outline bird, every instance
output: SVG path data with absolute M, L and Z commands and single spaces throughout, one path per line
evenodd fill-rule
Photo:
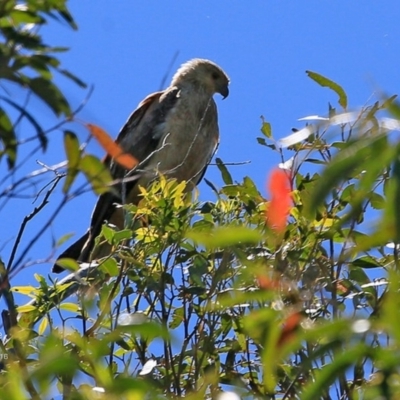
M 164 90 L 153 93 L 144 98 L 130 116 L 116 138 L 116 142 L 124 152 L 130 154 L 139 162 L 134 171 L 127 171 L 107 154 L 103 163 L 110 171 L 114 182 L 118 182 L 113 189 L 100 195 L 91 216 L 90 226 L 86 233 L 63 252 L 57 259 L 51 271 L 59 273 L 65 269 L 56 262 L 62 258 L 71 258 L 82 263 L 92 262 L 95 239 L 99 234 L 103 223 L 107 222 L 122 230 L 124 221 L 123 210 L 120 204 L 138 204 L 140 197 L 139 186 L 148 187 L 161 173 L 167 178 L 174 178 L 179 182 L 186 181 L 186 190 L 191 191 L 201 180 L 219 144 L 219 132 L 217 107 L 213 97 L 217 92 L 225 99 L 229 94 L 229 77 L 219 65 L 207 59 L 196 58 L 183 63 L 173 76 L 170 85 Z M 128 172 L 131 178 L 122 181 Z

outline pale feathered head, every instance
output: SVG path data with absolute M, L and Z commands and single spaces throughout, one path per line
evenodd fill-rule
M 218 65 L 211 61 L 204 59 L 192 59 L 182 65 L 175 74 L 171 82 L 171 86 L 178 86 L 188 82 L 195 85 L 209 93 L 211 96 L 215 93 L 220 93 L 225 99 L 229 94 L 229 78 L 227 75 Z

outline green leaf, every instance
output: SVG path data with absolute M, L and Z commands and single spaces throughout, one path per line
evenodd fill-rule
M 37 77 L 30 80 L 29 86 L 31 90 L 47 104 L 53 111 L 57 116 L 63 114 L 67 116 L 71 115 L 70 107 L 66 99 L 59 89 L 50 81 L 41 77 Z
M 76 134 L 71 131 L 67 130 L 64 133 L 64 146 L 67 158 L 68 163 L 67 170 L 67 175 L 63 187 L 63 193 L 67 193 L 79 171 L 78 169 L 81 155 L 81 151 L 79 147 L 79 142 Z
M 169 333 L 167 329 L 160 324 L 155 322 L 146 322 L 136 325 L 119 325 L 115 331 L 118 332 L 127 332 L 135 336 L 142 335 L 149 343 L 153 340 L 157 338 L 169 338 Z
M 384 197 L 379 194 L 375 192 L 371 192 L 370 196 L 369 197 L 371 204 L 372 208 L 376 209 L 374 210 L 379 210 L 384 208 L 386 204 Z
M 47 318 L 43 318 L 40 323 L 38 329 L 38 333 L 39 335 L 43 335 L 45 332 L 48 326 L 48 320 Z
M 72 237 L 75 235 L 72 233 L 70 233 L 68 234 L 63 235 L 60 239 L 57 240 L 56 245 L 57 247 L 60 246 L 67 241 Z
M 3 27 L 1 31 L 5 37 L 8 42 L 13 42 L 22 45 L 26 51 L 27 49 L 39 51 L 44 49 L 45 45 L 42 42 L 40 36 L 34 33 L 20 30 L 18 31 L 10 27 Z
M 326 161 L 320 160 L 318 159 L 309 158 L 305 159 L 305 162 L 308 162 L 314 164 L 322 165 L 326 165 Z
M 353 281 L 359 283 L 357 284 L 362 285 L 370 283 L 370 280 L 368 276 L 365 271 L 361 267 L 353 266 L 350 270 L 349 275 L 349 279 Z M 361 261 L 360 264 L 364 264 Z
M 327 87 L 334 91 L 339 97 L 338 103 L 342 106 L 342 108 L 346 109 L 347 107 L 347 96 L 345 92 L 341 86 L 333 81 L 315 72 L 310 71 L 306 71 L 307 75 L 321 86 L 323 87 Z
M 36 311 L 37 307 L 36 306 L 27 304 L 28 305 L 25 305 L 17 307 L 17 312 L 20 313 L 25 313 L 33 311 Z
M 259 144 L 265 146 L 267 146 L 267 143 L 265 139 L 266 138 L 258 137 L 256 139 Z
M 13 26 L 18 25 L 30 23 L 38 24 L 42 24 L 46 21 L 41 16 L 36 13 L 31 12 L 28 10 L 21 10 L 15 9 L 9 14 L 9 18 L 13 21 Z
M 71 258 L 61 258 L 57 260 L 57 265 L 69 271 L 70 271 L 74 272 L 79 270 L 80 268 L 80 267 L 76 260 L 75 260 Z
M 17 139 L 14 131 L 13 126 L 8 116 L 2 108 L 0 108 L 0 140 L 3 144 L 4 149 L 0 149 L 0 160 L 3 155 L 7 155 L 7 162 L 9 169 L 14 168 L 16 160 L 17 154 Z
M 52 73 L 50 72 L 50 68 L 56 68 L 60 64 L 59 60 L 53 57 L 49 56 L 45 54 L 35 54 L 31 55 L 24 55 L 16 57 L 16 58 L 12 66 L 13 71 L 18 71 L 25 67 L 28 67 L 33 69 L 39 73 L 44 80 L 51 81 L 52 79 Z
M 184 320 L 184 311 L 185 313 L 184 307 L 180 307 L 175 309 L 172 315 L 172 318 L 169 324 L 169 329 L 175 329 L 181 325 L 181 324 Z
M 303 392 L 300 396 L 302 400 L 312 400 L 321 398 L 322 396 L 335 380 L 343 374 L 343 371 L 345 371 L 356 362 L 369 354 L 370 351 L 368 346 L 363 343 L 359 343 L 353 347 L 337 353 L 331 362 L 322 367 L 321 369 L 315 377 L 305 388 Z
M 67 77 L 77 84 L 79 86 L 83 88 L 86 88 L 87 86 L 88 85 L 81 80 L 75 75 L 68 71 L 63 69 L 58 69 L 58 72 Z
M 388 98 L 384 98 L 384 100 L 382 104 L 380 105 L 379 109 L 384 109 L 389 108 L 398 96 L 399 95 L 392 95 L 392 96 Z
M 63 303 L 59 305 L 59 307 L 60 309 L 74 313 L 79 313 L 80 309 L 80 307 L 78 304 L 74 303 Z
M 400 161 L 398 156 L 393 163 L 392 174 L 386 189 L 387 202 L 387 206 L 385 209 L 384 221 L 387 229 L 391 231 L 392 235 L 391 239 L 396 243 L 400 243 L 400 214 L 399 210 L 400 198 Z
M 224 186 L 221 190 L 221 192 L 227 196 L 232 196 L 232 197 L 236 196 L 242 191 L 242 187 L 240 185 L 234 184 L 236 185 L 232 185 Z
M 272 131 L 271 124 L 265 121 L 264 117 L 261 117 L 262 121 L 262 124 L 261 131 L 264 135 L 265 136 L 269 139 L 272 137 Z
M 101 194 L 106 192 L 110 190 L 109 185 L 112 179 L 110 172 L 106 166 L 96 157 L 92 155 L 86 155 L 80 159 L 79 169 L 84 173 L 91 185 L 93 190 L 97 194 Z
M 204 232 L 205 231 L 192 230 L 187 233 L 187 237 L 209 248 L 224 247 L 241 244 L 255 244 L 259 242 L 262 237 L 261 233 L 254 229 L 252 229 L 242 226 L 234 226 L 226 226 Z
M 214 191 L 218 196 L 218 190 L 214 184 L 206 178 L 203 178 L 205 183 L 210 187 L 212 191 Z
M 114 258 L 109 258 L 100 264 L 99 269 L 100 267 L 102 271 L 111 277 L 115 277 L 119 275 L 119 270 L 117 262 Z
M 200 287 L 205 287 L 204 276 L 208 273 L 209 263 L 205 258 L 199 255 L 194 257 L 193 261 L 193 265 L 189 268 L 189 274 L 192 286 L 194 284 L 195 286 Z
M 72 28 L 75 30 L 79 28 L 78 27 L 74 20 L 72 16 L 69 12 L 66 7 L 62 7 L 64 8 L 58 11 L 60 15 L 70 26 Z
M 123 229 L 125 230 L 116 231 L 113 236 L 113 244 L 118 244 L 123 241 L 126 240 L 131 239 L 133 234 L 131 230 L 129 229 Z
M 346 204 L 351 203 L 354 198 L 356 194 L 356 189 L 355 184 L 350 184 L 343 189 L 340 197 L 340 201 L 344 204 Z
M 106 239 L 109 244 L 113 244 L 114 240 L 114 236 L 116 232 L 116 231 L 109 226 L 103 224 L 101 231 L 102 236 Z
M 387 328 L 392 335 L 393 341 L 397 347 L 400 343 L 400 320 L 399 316 L 400 304 L 400 275 L 398 269 L 388 269 L 388 277 L 389 287 L 387 292 L 382 303 L 382 311 L 383 317 L 381 321 L 386 323 Z M 398 354 L 396 351 L 392 354 Z
M 27 295 L 31 295 L 35 293 L 37 293 L 37 289 L 35 287 L 31 286 L 14 286 L 12 289 L 12 291 L 22 294 Z
M 398 120 L 400 120 L 400 102 L 396 101 L 390 101 L 387 108 L 390 113 Z
M 228 170 L 225 165 L 220 158 L 216 158 L 216 162 L 217 166 L 221 173 L 224 183 L 228 185 L 233 183 L 232 177 L 231 176 Z
M 256 199 L 258 198 L 259 194 L 257 187 L 252 179 L 247 176 L 245 176 L 243 180 L 243 194 L 245 194 Z
M 394 146 L 388 147 L 385 135 L 376 135 L 374 136 L 365 136 L 348 143 L 347 146 L 338 153 L 327 166 L 323 172 L 321 179 L 319 179 L 313 191 L 311 200 L 306 206 L 308 213 L 318 208 L 329 194 L 331 190 L 335 189 L 342 181 L 348 179 L 353 176 L 357 171 L 361 172 L 363 169 L 367 171 L 362 178 L 363 183 L 363 190 L 369 191 L 368 184 L 370 184 L 376 179 L 379 172 L 393 156 L 396 150 Z M 358 196 L 358 204 L 363 200 L 363 196 Z M 379 153 L 380 160 L 377 158 Z
M 370 256 L 363 256 L 349 263 L 350 267 L 351 266 L 362 268 L 378 268 L 383 266 L 380 263 L 376 261 L 376 259 Z
M 31 114 L 27 112 L 24 108 L 20 106 L 16 103 L 6 97 L 0 96 L 0 99 L 6 102 L 19 111 L 21 114 L 23 116 L 31 123 L 36 130 L 38 139 L 44 152 L 47 148 L 47 146 L 48 140 L 44 132 L 41 127 L 37 122 L 32 116 Z

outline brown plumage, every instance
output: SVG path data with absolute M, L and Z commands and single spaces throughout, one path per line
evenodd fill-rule
M 83 262 L 89 262 L 94 245 L 94 240 L 101 230 L 102 224 L 107 221 L 123 229 L 123 211 L 114 205 L 124 202 L 137 204 L 140 199 L 138 186 L 148 186 L 160 172 L 167 177 L 187 182 L 187 190 L 191 190 L 199 183 L 218 145 L 219 137 L 217 110 L 213 95 L 218 92 L 225 98 L 229 93 L 229 78 L 219 66 L 209 60 L 201 59 L 193 59 L 182 65 L 175 74 L 169 87 L 163 91 L 154 93 L 146 97 L 132 114 L 121 130 L 116 140 L 125 152 L 132 154 L 140 163 L 130 175 L 135 177 L 124 184 L 122 181 L 127 172 L 124 168 L 117 164 L 108 155 L 104 162 L 110 169 L 113 179 L 122 182 L 116 186 L 118 195 L 113 192 L 108 192 L 100 196 L 94 209 L 88 231 L 65 251 L 58 258 L 71 258 Z M 56 263 L 53 267 L 53 272 L 59 273 L 64 269 Z

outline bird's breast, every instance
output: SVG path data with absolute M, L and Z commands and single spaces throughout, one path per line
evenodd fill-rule
M 157 130 L 157 136 L 160 136 L 160 141 L 158 146 L 147 165 L 145 174 L 148 180 L 152 180 L 157 173 L 161 173 L 170 178 L 176 178 L 179 182 L 183 180 L 196 183 L 199 176 L 210 160 L 218 140 L 218 133 L 217 116 L 215 104 L 212 99 L 206 103 L 200 104 L 183 101 L 186 99 L 180 99 L 179 105 L 171 111 L 163 123 L 158 125 Z M 142 185 L 148 182 L 141 182 Z

